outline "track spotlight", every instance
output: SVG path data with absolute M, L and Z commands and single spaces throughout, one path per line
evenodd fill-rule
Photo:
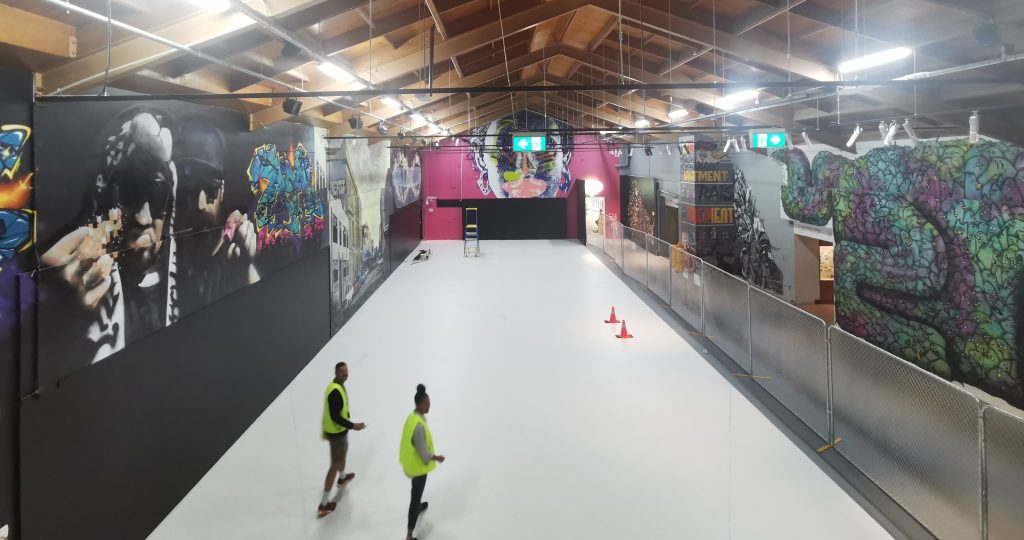
M 897 131 L 899 127 L 898 123 L 894 120 L 889 127 L 883 141 L 885 145 L 890 145 L 894 144 Z
M 916 144 L 920 141 L 917 135 L 915 130 L 911 124 L 911 123 L 909 118 L 904 121 L 903 126 L 904 130 L 913 143 Z
M 744 136 L 740 136 L 736 139 L 737 143 L 737 149 L 744 152 L 747 151 L 747 147 L 745 138 Z
M 377 130 L 380 135 L 386 135 L 388 131 L 388 127 L 384 122 L 380 122 L 377 126 Z
M 855 128 L 851 136 L 846 145 L 848 148 L 852 148 L 856 143 L 860 135 L 862 134 L 863 130 L 860 124 L 858 123 Z
M 654 153 L 653 149 L 650 145 L 646 145 L 644 149 L 646 155 L 651 157 Z
M 969 140 L 971 144 L 975 144 L 979 142 L 980 138 L 980 117 L 978 111 L 974 111 L 972 115 L 969 119 Z
M 884 140 L 887 134 L 888 130 L 888 126 L 886 122 L 883 121 L 879 123 L 878 130 L 879 128 L 880 139 Z
M 631 157 L 632 157 L 633 153 L 633 148 L 631 145 L 628 152 L 628 156 Z
M 786 134 L 785 132 L 786 145 L 787 149 L 791 149 L 790 150 L 794 149 L 793 138 L 791 133 L 787 132 Z
M 725 146 L 723 150 L 724 153 L 728 153 L 735 141 L 733 138 L 729 138 L 727 141 Z
M 806 146 L 811 146 L 811 141 L 808 135 L 806 130 L 805 130 L 801 133 L 803 141 Z
M 285 113 L 295 116 L 299 114 L 302 106 L 302 102 L 298 99 L 289 97 L 290 98 L 286 98 L 282 104 L 282 108 Z

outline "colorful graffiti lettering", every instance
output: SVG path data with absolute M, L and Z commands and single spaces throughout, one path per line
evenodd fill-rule
M 778 150 L 772 156 L 788 166 L 789 185 L 782 187 L 783 206 L 790 218 L 818 225 L 834 222 L 837 322 L 848 331 L 945 378 L 967 383 L 1024 406 L 1024 387 L 1021 380 L 1021 315 L 1013 300 L 1024 286 L 1024 148 L 1000 142 L 945 141 L 921 143 L 914 147 L 891 146 L 876 149 L 852 161 L 836 155 L 819 153 L 811 166 L 802 151 L 796 149 Z
M 18 252 L 29 248 L 33 242 L 33 211 L 24 208 L 30 199 L 32 172 L 18 177 L 21 160 L 31 134 L 31 129 L 25 125 L 0 125 L 0 202 L 0 260 L 11 260 Z
M 311 160 L 302 144 L 291 148 L 287 152 L 279 151 L 275 144 L 265 144 L 255 149 L 247 171 L 252 192 L 257 195 L 255 215 L 258 242 L 257 249 L 261 250 L 267 246 L 295 239 L 310 239 L 318 237 L 324 229 L 324 204 L 315 189 Z

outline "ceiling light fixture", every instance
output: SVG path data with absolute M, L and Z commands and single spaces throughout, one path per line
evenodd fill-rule
M 805 130 L 801 133 L 803 141 L 806 146 L 810 146 L 813 144 L 812 143 L 808 135 L 806 130 Z
M 688 115 L 689 111 L 683 108 L 679 108 L 673 110 L 668 113 L 668 117 L 671 119 L 676 119 L 684 117 Z
M 890 126 L 883 140 L 884 145 L 890 145 L 894 144 L 896 136 L 897 131 L 899 127 L 898 123 L 895 121 L 893 121 Z
M 318 67 L 322 72 L 338 81 L 345 82 L 350 82 L 355 80 L 354 76 L 346 70 L 335 63 L 329 62 L 320 62 Z
M 413 120 L 417 122 L 423 123 L 427 123 L 425 118 L 422 114 L 414 112 L 409 115 L 409 117 Z
M 860 135 L 862 134 L 863 130 L 860 124 L 858 123 L 855 128 L 851 136 L 846 145 L 848 148 L 852 148 L 856 143 Z
M 969 140 L 971 144 L 977 144 L 980 140 L 980 117 L 978 111 L 973 111 L 972 115 L 969 119 Z
M 398 109 L 404 109 L 403 104 L 394 98 L 389 96 L 382 96 L 381 101 L 390 107 Z
M 645 147 L 645 153 L 647 156 L 651 156 L 655 153 L 654 152 L 653 148 L 649 145 L 648 145 L 646 146 Z
M 725 96 L 720 100 L 721 107 L 726 109 L 735 107 L 741 102 L 758 98 L 760 93 L 759 90 L 746 90 Z
M 910 138 L 912 142 L 916 145 L 919 141 L 916 131 L 911 124 L 910 120 L 909 118 L 904 121 L 903 126 L 904 130 Z
M 729 138 L 731 139 L 728 139 L 725 146 L 723 150 L 724 153 L 728 153 L 730 149 L 734 143 L 735 142 L 733 138 Z
M 912 49 L 904 47 L 895 48 L 864 56 L 840 63 L 838 69 L 840 73 L 845 73 L 862 70 L 898 61 L 907 57 L 913 53 Z
M 187 2 L 204 10 L 205 11 L 213 13 L 221 13 L 229 9 L 231 6 L 230 2 L 226 0 L 187 0 Z
M 645 118 L 638 118 L 634 123 L 634 127 L 637 128 L 646 128 L 650 127 L 650 121 Z

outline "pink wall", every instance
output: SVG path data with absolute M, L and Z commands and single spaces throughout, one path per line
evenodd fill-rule
M 457 141 L 449 139 L 442 142 L 440 149 L 423 149 L 421 153 L 423 184 L 423 194 L 425 202 L 424 223 L 424 239 L 461 239 L 461 213 L 458 209 L 436 208 L 436 200 L 449 200 L 495 198 L 494 192 L 483 195 L 477 184 L 478 172 L 474 169 L 472 161 L 467 157 L 468 147 L 465 140 Z M 570 174 L 574 185 L 576 179 L 595 179 L 602 182 L 604 189 L 599 195 L 605 197 L 605 207 L 608 214 L 620 215 L 620 197 L 618 159 L 610 155 L 611 147 L 605 146 L 598 147 L 594 135 L 576 135 L 577 148 L 573 152 L 569 167 Z M 458 220 L 453 220 L 449 214 L 453 211 L 459 213 Z M 559 192 L 558 197 L 565 197 L 567 193 Z

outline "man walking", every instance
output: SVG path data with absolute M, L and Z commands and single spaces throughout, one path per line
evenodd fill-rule
M 318 508 L 318 517 L 323 517 L 331 513 L 336 509 L 337 499 L 331 500 L 330 493 L 336 477 L 338 477 L 338 497 L 340 497 L 341 489 L 355 477 L 354 473 L 346 473 L 345 469 L 348 444 L 347 435 L 349 430 L 360 431 L 366 427 L 365 423 L 352 423 L 349 418 L 349 401 L 344 385 L 348 377 L 348 368 L 344 362 L 338 362 L 335 368 L 335 377 L 326 389 L 323 418 L 323 431 L 330 444 L 331 463 L 325 480 L 323 496 Z

